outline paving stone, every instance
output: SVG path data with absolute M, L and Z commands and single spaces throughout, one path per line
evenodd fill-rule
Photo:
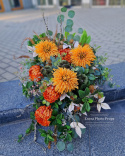
M 18 68 L 17 68 L 10 67 L 6 68 L 6 72 L 7 71 L 11 73 L 13 73 L 18 71 Z
M 3 77 L 8 80 L 13 80 L 11 79 L 15 78 L 15 75 L 8 72 L 7 72 L 3 74 L 2 73 L 2 77 Z
M 4 62 L 0 63 L 0 67 L 3 68 L 5 68 L 9 66 L 9 64 L 3 63 Z
M 4 71 L 6 70 L 0 69 L 0 70 L 0 75 L 6 72 Z

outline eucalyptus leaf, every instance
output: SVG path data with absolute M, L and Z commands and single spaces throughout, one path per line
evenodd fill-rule
M 70 19 L 67 20 L 67 25 L 73 26 L 73 21 Z
M 71 143 L 70 142 L 67 146 L 67 150 L 70 152 L 73 151 L 74 147 L 75 146 Z
M 71 33 L 70 35 L 68 35 L 67 39 L 69 42 L 72 38 L 73 40 L 73 35 Z
M 80 37 L 81 36 L 78 35 L 74 36 L 74 41 L 78 41 L 79 42 L 80 41 Z
M 72 26 L 69 26 L 69 25 L 65 27 L 65 31 L 67 32 L 71 32 L 72 30 Z
M 64 20 L 64 15 L 60 15 L 57 17 L 57 21 L 60 23 L 62 23 Z
M 78 31 L 78 33 L 82 34 L 83 33 L 83 29 L 81 28 L 79 28 Z
M 66 12 L 68 10 L 66 9 L 68 8 L 65 7 L 61 8 L 61 10 L 62 12 Z
M 51 37 L 53 34 L 54 33 L 50 30 L 48 30 L 48 33 Z
M 75 14 L 76 13 L 72 10 L 71 9 L 68 13 L 68 16 L 71 18 L 73 18 Z
M 65 148 L 65 143 L 61 141 L 58 141 L 57 145 L 57 149 L 60 151 L 63 151 Z

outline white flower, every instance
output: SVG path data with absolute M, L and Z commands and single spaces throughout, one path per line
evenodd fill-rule
M 71 128 L 75 128 L 75 130 L 79 137 L 81 138 L 81 133 L 82 135 L 81 127 L 82 129 L 86 128 L 84 125 L 78 122 L 73 122 L 70 124 Z
M 71 50 L 71 45 L 67 45 L 65 42 L 63 45 L 63 49 L 70 48 Z
M 106 109 L 112 109 L 110 107 L 107 103 L 103 103 L 105 99 L 105 97 L 104 97 L 100 99 L 99 98 L 97 105 L 97 109 L 99 113 L 101 110 L 101 108 Z
M 73 111 L 75 106 L 79 106 L 78 105 L 72 102 L 71 103 L 69 106 L 69 112 Z
M 35 52 L 33 51 L 35 51 L 35 47 L 33 46 L 34 47 L 28 46 L 26 46 L 28 50 L 33 52 L 33 57 L 35 57 L 39 55 Z
M 60 101 L 61 101 L 67 97 L 70 99 L 70 96 L 69 96 L 65 93 L 60 96 Z
M 80 42 L 76 41 L 74 43 L 74 48 L 78 47 L 79 43 Z

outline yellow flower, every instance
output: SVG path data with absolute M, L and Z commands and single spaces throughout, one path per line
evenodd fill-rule
M 44 63 L 44 61 L 48 61 L 50 58 L 50 56 L 53 56 L 58 55 L 58 49 L 55 43 L 54 43 L 50 41 L 45 40 L 47 41 L 42 41 L 35 46 L 35 51 L 42 60 Z
M 54 77 L 52 81 L 53 81 L 53 85 L 55 86 L 55 91 L 56 91 L 62 94 L 64 93 L 71 92 L 69 91 L 76 89 L 74 88 L 78 88 L 78 81 L 76 73 L 75 73 L 72 71 L 68 69 L 64 68 L 58 68 L 58 70 L 57 68 L 53 74 Z
M 77 48 L 71 50 L 71 58 L 72 64 L 76 65 L 74 66 L 79 66 L 86 67 L 86 65 L 92 66 L 91 65 L 91 64 L 95 59 L 96 57 L 93 52 L 92 47 L 91 49 L 89 45 L 86 45 L 83 47 L 79 45 Z

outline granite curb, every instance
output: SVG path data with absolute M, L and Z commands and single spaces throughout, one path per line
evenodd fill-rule
M 16 81 L 12 81 L 4 82 L 0 83 L 0 120 L 0 124 L 2 124 L 10 122 L 27 118 L 29 118 L 30 111 L 34 110 L 31 107 L 26 109 L 25 108 L 28 104 L 32 103 L 33 100 L 28 99 L 23 96 L 22 93 L 22 89 L 20 85 L 19 87 L 19 80 L 14 80 Z M 105 101 L 108 102 L 113 103 L 113 101 L 122 100 L 124 100 L 125 98 L 125 76 L 124 78 L 125 73 L 124 66 L 125 68 L 125 63 L 120 63 L 118 64 L 109 66 L 112 70 L 111 74 L 114 75 L 114 79 L 112 80 L 117 84 L 121 86 L 119 87 L 110 88 L 106 86 L 105 86 L 101 89 L 103 90 L 106 97 Z M 117 68 L 117 73 L 116 71 Z

